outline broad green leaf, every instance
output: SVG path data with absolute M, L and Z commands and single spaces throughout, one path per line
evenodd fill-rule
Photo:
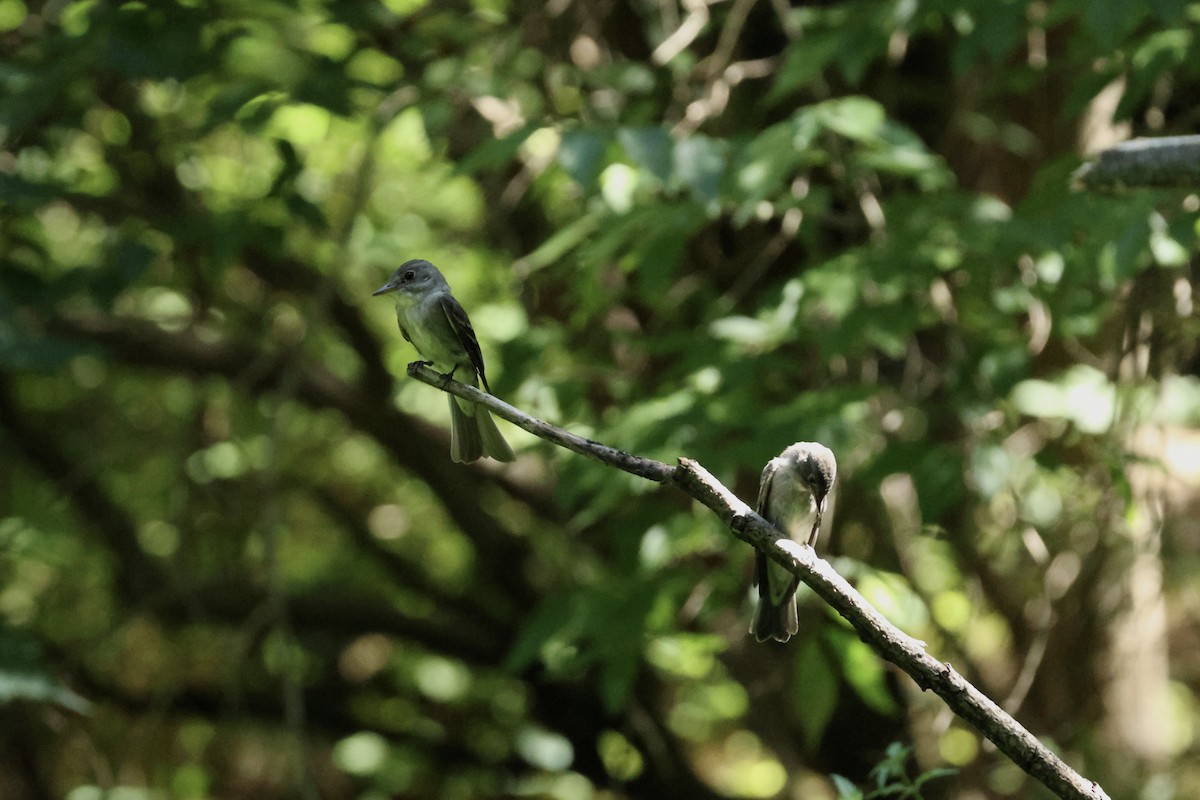
M 842 35 L 837 32 L 818 31 L 806 36 L 803 40 L 793 44 L 787 49 L 771 90 L 767 95 L 768 102 L 775 103 L 795 91 L 806 87 L 821 75 L 838 54 L 844 43 Z
M 802 731 L 806 747 L 813 751 L 819 746 L 821 739 L 837 705 L 839 690 L 837 672 L 824 651 L 820 636 L 810 636 L 804 638 L 795 662 L 792 695 L 793 708 Z
M 1147 6 L 1141 3 L 1131 3 L 1124 0 L 1088 0 L 1084 11 L 1083 18 L 1095 37 L 1101 50 L 1111 50 L 1116 48 L 1128 33 L 1141 19 L 1147 13 Z
M 895 715 L 899 710 L 896 701 L 887 684 L 887 673 L 882 664 L 878 655 L 859 639 L 834 635 L 842 640 L 840 644 L 844 676 L 853 689 L 868 706 L 884 715 Z
M 549 598 L 529 615 L 503 663 L 506 669 L 515 672 L 523 671 L 537 661 L 547 646 L 554 642 L 568 646 L 578 633 L 581 621 L 579 617 L 580 605 L 576 596 L 559 596 Z
M 690 190 L 697 201 L 707 205 L 718 198 L 721 184 L 725 174 L 728 149 L 724 141 L 710 138 L 699 134 L 694 134 L 677 143 L 674 149 L 674 172 Z
M 558 159 L 571 178 L 586 191 L 590 192 L 595 188 L 600 174 L 603 168 L 603 156 L 609 140 L 607 135 L 593 129 L 580 128 L 568 131 L 563 134 L 559 149 Z
M 668 132 L 662 126 L 635 128 L 620 128 L 617 133 L 617 138 L 629 157 L 637 166 L 653 175 L 665 184 L 672 175 L 674 156 L 673 152 L 674 142 Z
M 813 107 L 812 111 L 820 124 L 849 139 L 862 142 L 876 142 L 881 134 L 886 120 L 886 112 L 878 102 L 859 95 L 826 102 Z

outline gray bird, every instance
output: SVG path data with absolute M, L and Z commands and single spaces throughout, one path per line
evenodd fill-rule
M 413 259 L 401 265 L 384 286 L 373 292 L 373 296 L 395 293 L 397 319 L 401 332 L 432 368 L 452 377 L 462 368 L 465 372 L 458 380 L 477 387 L 481 381 L 485 390 L 490 394 L 480 347 L 466 312 L 452 294 L 446 279 L 434 265 L 424 259 Z M 451 417 L 451 457 L 454 462 L 471 463 L 484 456 L 507 462 L 515 460 L 513 452 L 500 433 L 486 408 L 448 394 Z
M 805 541 L 810 546 L 815 546 L 828 499 L 836 478 L 836 458 L 826 446 L 813 442 L 799 442 L 790 446 L 765 466 L 760 481 L 757 512 L 785 534 L 797 541 Z M 756 554 L 754 582 L 758 589 L 758 601 L 749 631 L 761 642 L 773 639 L 785 643 L 798 629 L 795 595 L 799 579 L 758 550 Z

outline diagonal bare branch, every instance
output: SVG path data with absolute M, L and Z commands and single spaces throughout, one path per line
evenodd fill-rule
M 791 541 L 755 512 L 697 462 L 682 457 L 677 467 L 633 455 L 576 435 L 531 416 L 493 396 L 444 376 L 416 361 L 408 367 L 409 375 L 434 387 L 486 406 L 490 411 L 541 438 L 648 480 L 672 484 L 716 513 L 738 538 L 756 547 L 799 578 L 850 623 L 862 638 L 878 655 L 906 672 L 924 690 L 932 690 L 960 717 L 970 723 L 1012 761 L 1064 800 L 1107 800 L 1107 793 L 1096 783 L 1081 776 L 1011 716 L 969 682 L 947 662 L 940 662 L 926 651 L 925 644 L 909 636 L 892 624 L 810 547 Z

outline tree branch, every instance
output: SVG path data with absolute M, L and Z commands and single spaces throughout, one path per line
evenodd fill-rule
M 568 432 L 533 417 L 495 397 L 440 374 L 418 361 L 408 366 L 408 375 L 456 396 L 484 405 L 497 415 L 539 437 L 622 470 L 661 483 L 670 483 L 713 511 L 739 539 L 753 545 L 802 580 L 853 626 L 861 638 L 881 657 L 902 669 L 924 690 L 933 690 L 955 713 L 973 726 L 1015 763 L 1064 800 L 1107 800 L 1108 796 L 1099 785 L 1079 775 L 1006 712 L 954 670 L 950 663 L 940 662 L 926 652 L 924 644 L 896 628 L 812 549 L 783 535 L 695 461 L 682 457 L 677 467 L 633 455 Z
M 1074 180 L 1083 187 L 1091 191 L 1112 192 L 1126 187 L 1195 189 L 1200 186 L 1200 135 L 1134 139 L 1100 152 L 1096 161 L 1082 165 L 1075 173 Z
M 409 364 L 407 371 L 409 376 L 454 395 L 480 403 L 494 411 L 498 415 L 537 436 L 574 452 L 595 458 L 611 466 L 658 483 L 668 483 L 672 480 L 673 468 L 664 463 L 639 457 L 569 432 L 533 417 L 493 396 L 454 380 L 449 376 L 441 374 L 419 361 Z

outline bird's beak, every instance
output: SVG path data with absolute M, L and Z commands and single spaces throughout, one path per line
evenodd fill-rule
M 389 282 L 372 293 L 372 296 L 377 296 L 395 291 L 397 287 L 390 282 Z

